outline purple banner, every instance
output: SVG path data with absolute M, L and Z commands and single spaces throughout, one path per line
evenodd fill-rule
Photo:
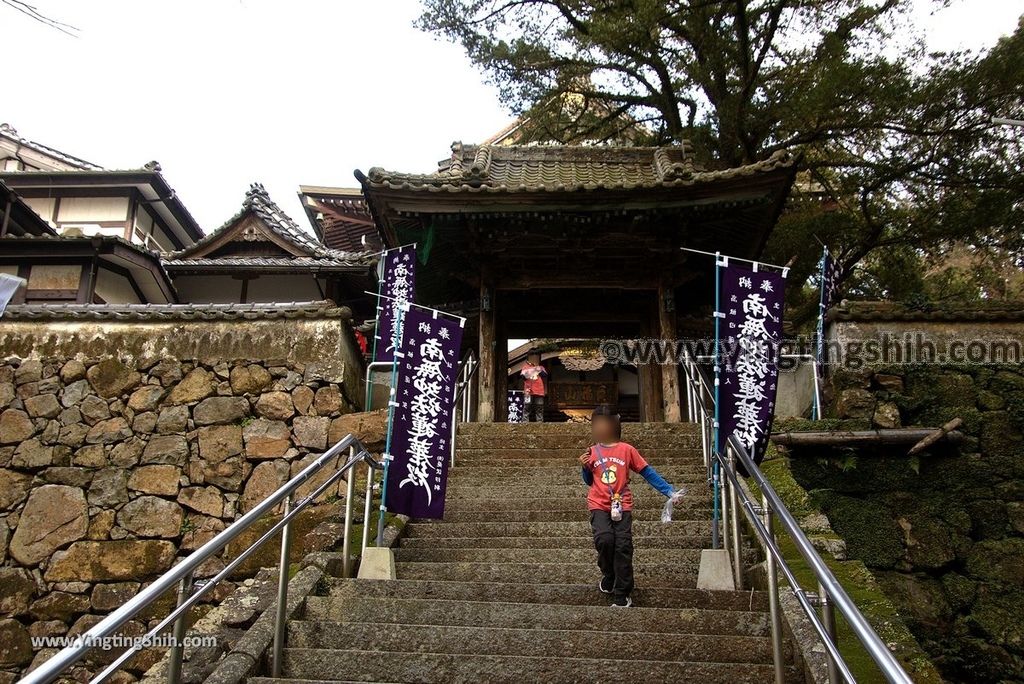
M 524 392 L 516 390 L 508 390 L 508 418 L 507 422 L 512 423 L 520 423 L 525 422 L 524 401 Z
M 723 446 L 728 436 L 735 434 L 756 463 L 761 463 L 768 442 L 775 405 L 782 326 L 783 302 L 785 281 L 781 273 L 765 271 L 756 272 L 748 268 L 731 265 L 719 268 L 724 316 L 721 327 L 723 361 L 720 373 L 720 442 Z
M 825 377 L 825 366 L 828 360 L 825 356 L 824 323 L 825 314 L 832 305 L 838 288 L 839 277 L 841 273 L 839 264 L 832 256 L 826 246 L 823 251 L 820 263 L 819 284 L 820 289 L 819 314 L 816 333 L 816 370 L 820 379 Z M 816 408 L 812 414 L 812 418 L 820 418 Z
M 832 306 L 835 295 L 837 291 L 839 278 L 841 274 L 840 266 L 830 253 L 826 247 L 822 257 L 820 278 L 821 296 L 820 304 L 822 316 Z
M 385 252 L 382 256 L 383 271 L 378 302 L 378 319 L 374 358 L 374 362 L 392 362 L 394 358 L 394 347 L 396 336 L 395 325 L 397 320 L 401 326 L 400 312 L 405 303 L 415 302 L 415 279 L 416 259 L 415 246 L 411 245 Z M 399 329 L 397 339 L 402 340 L 402 330 Z
M 391 426 L 391 461 L 388 467 L 386 509 L 418 518 L 442 518 L 444 510 L 446 478 L 450 451 L 451 426 L 460 347 L 463 331 L 461 322 L 412 305 L 403 315 L 405 336 L 400 345 L 394 409 Z

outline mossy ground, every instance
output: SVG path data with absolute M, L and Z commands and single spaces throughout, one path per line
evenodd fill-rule
M 865 617 L 882 639 L 892 650 L 915 682 L 941 682 L 942 680 L 928 656 L 912 635 L 892 604 L 886 597 L 868 568 L 859 560 L 838 561 L 826 554 L 822 555 L 829 568 Z M 762 465 L 762 470 L 797 521 L 820 512 L 812 498 L 794 478 L 786 459 L 771 452 Z M 857 681 L 870 683 L 886 681 L 843 617 L 837 614 L 837 637 L 840 650 Z M 817 591 L 817 582 L 810 567 L 799 553 L 791 538 L 777 531 L 779 545 L 785 559 L 802 588 L 808 591 Z M 761 496 L 755 486 L 751 486 L 755 494 Z

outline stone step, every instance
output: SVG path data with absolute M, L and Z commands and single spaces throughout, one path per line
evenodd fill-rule
M 539 485 L 531 487 L 526 485 L 500 486 L 480 486 L 457 489 L 449 489 L 446 494 L 446 510 L 452 510 L 473 507 L 479 502 L 485 502 L 492 505 L 486 507 L 495 509 L 524 508 L 530 510 L 547 507 L 538 504 L 542 502 L 552 503 L 557 501 L 560 507 L 564 504 L 573 504 L 586 500 L 589 488 L 582 483 L 573 485 Z M 641 479 L 639 483 L 631 481 L 630 486 L 633 501 L 638 505 L 651 505 L 664 506 L 667 497 L 652 489 Z M 694 491 L 687 487 L 687 493 L 682 500 L 673 505 L 674 510 L 712 505 L 712 492 L 702 487 Z M 670 482 L 674 486 L 681 486 L 675 482 Z
M 596 562 L 596 551 L 592 548 L 559 548 L 539 550 L 528 548 L 400 548 L 395 551 L 396 562 L 475 562 L 498 563 L 528 563 L 532 561 L 540 561 L 553 564 L 566 564 Z M 669 549 L 659 548 L 636 548 L 634 558 L 634 563 L 671 563 L 675 562 L 699 564 L 700 548 Z
M 366 684 L 367 681 L 371 681 L 375 684 L 399 684 L 393 682 L 385 683 L 381 680 L 340 680 L 336 679 L 324 680 L 317 680 L 303 679 L 284 677 L 279 678 L 257 677 L 250 677 L 246 679 L 246 684 L 327 684 Z
M 425 521 L 406 526 L 404 535 L 406 539 L 429 538 L 488 537 L 521 537 L 590 536 L 592 532 L 590 524 L 586 521 L 585 513 L 573 522 L 468 522 L 464 523 Z M 711 532 L 710 516 L 705 520 L 677 520 L 664 524 L 659 521 L 634 522 L 633 529 L 635 541 L 653 535 L 665 534 L 689 536 L 709 536 Z
M 457 452 L 461 450 L 506 449 L 569 449 L 581 452 L 586 450 L 594 443 L 591 435 L 551 434 L 530 434 L 528 435 L 457 435 L 455 443 Z M 701 446 L 700 436 L 684 435 L 674 435 L 652 436 L 654 435 L 635 440 L 625 440 L 643 454 L 650 450 L 685 450 L 692 453 L 697 453 Z
M 465 458 L 456 457 L 456 466 L 453 470 L 468 471 L 478 468 L 503 468 L 514 467 L 519 469 L 520 475 L 526 470 L 556 468 L 562 468 L 570 470 L 577 470 L 581 467 L 576 456 L 555 458 L 545 457 L 532 457 L 524 459 L 513 459 L 494 457 L 493 455 Z M 701 474 L 705 472 L 700 460 L 688 457 L 662 457 L 647 461 L 658 471 L 676 468 L 683 472 L 688 472 L 694 475 Z
M 595 653 L 595 644 L 603 643 L 609 636 L 604 632 L 532 629 L 390 624 L 341 625 L 330 621 L 298 621 L 290 624 L 287 644 L 290 649 L 361 649 L 372 643 L 374 649 L 400 654 L 425 653 L 463 654 L 468 656 L 528 654 L 533 657 L 585 658 Z M 657 661 L 698 661 L 721 663 L 771 663 L 771 642 L 767 637 L 728 636 L 693 634 L 659 634 L 653 639 L 648 633 L 626 633 L 615 635 L 613 653 Z
M 500 602 L 450 601 L 431 598 L 399 599 L 376 597 L 308 597 L 303 619 L 335 621 L 341 623 L 373 623 L 418 625 L 516 628 L 527 624 L 536 629 L 597 631 L 616 635 L 621 633 L 702 634 L 765 637 L 768 632 L 768 617 L 762 612 L 689 608 L 678 609 L 634 606 L 631 610 L 621 611 L 608 606 L 575 606 Z
M 463 458 L 476 458 L 486 456 L 505 459 L 540 458 L 564 458 L 576 461 L 580 455 L 586 452 L 589 444 L 564 448 L 550 448 L 540 447 L 520 448 L 513 443 L 501 441 L 489 446 L 475 448 L 459 447 L 456 451 L 456 464 Z M 682 458 L 691 459 L 695 465 L 702 463 L 702 455 L 698 448 L 690 447 L 658 446 L 641 451 L 641 455 L 649 462 L 667 458 Z
M 479 510 L 445 510 L 444 523 L 492 522 L 508 523 L 525 522 L 576 522 L 589 520 L 584 501 L 578 506 L 559 508 L 553 507 L 549 510 L 495 510 L 491 509 Z M 711 509 L 691 508 L 675 510 L 673 514 L 673 521 L 696 520 L 711 520 Z M 660 521 L 662 505 L 658 504 L 633 509 L 633 521 Z
M 470 498 L 449 498 L 445 505 L 445 511 L 453 514 L 465 511 L 490 511 L 494 512 L 509 511 L 533 511 L 575 509 L 588 513 L 585 491 L 574 497 L 563 495 L 546 498 L 533 498 L 529 499 L 517 497 L 501 498 L 474 497 Z M 710 495 L 702 495 L 698 497 L 688 497 L 673 507 L 673 515 L 680 514 L 685 511 L 698 510 L 711 511 L 712 501 Z M 666 500 L 659 494 L 634 496 L 634 509 L 656 509 L 660 512 Z
M 553 537 L 527 536 L 525 537 L 483 537 L 479 538 L 465 537 L 442 538 L 432 537 L 406 538 L 401 541 L 400 548 L 407 549 L 484 549 L 495 548 L 544 550 L 551 549 L 592 549 L 594 545 L 593 536 L 557 536 Z M 638 536 L 634 535 L 634 545 L 636 549 L 646 548 L 655 549 L 701 549 L 710 547 L 710 538 L 703 536 Z
M 341 597 L 360 597 L 415 598 L 468 601 L 491 601 L 496 600 L 515 603 L 608 606 L 608 596 L 599 592 L 596 586 L 597 574 L 588 584 L 509 583 L 413 580 L 403 579 L 388 582 L 353 579 L 328 579 L 327 595 Z M 768 609 L 767 594 L 763 592 L 737 591 L 712 591 L 687 588 L 639 586 L 633 593 L 632 598 L 638 606 L 669 608 L 689 608 L 696 607 L 720 610 L 763 611 Z
M 601 576 L 594 561 L 582 563 L 549 563 L 537 562 L 517 563 L 461 562 L 422 562 L 401 562 L 396 565 L 397 577 L 401 580 L 457 581 L 472 582 L 559 584 L 586 582 L 596 583 Z M 696 588 L 698 564 L 690 563 L 650 564 L 637 564 L 634 569 L 636 587 L 662 587 L 691 589 Z
M 522 423 L 516 424 L 496 422 L 487 423 L 481 422 L 459 423 L 458 432 L 465 435 L 476 434 L 558 434 L 565 433 L 590 435 L 591 431 L 590 422 L 582 423 L 556 422 L 536 423 Z M 622 423 L 622 439 L 629 440 L 645 434 L 700 434 L 699 425 L 694 423 Z
M 363 681 L 442 682 L 453 684 L 516 684 L 539 681 L 561 684 L 592 682 L 603 677 L 623 681 L 696 681 L 710 683 L 771 682 L 773 670 L 769 664 L 684 662 L 546 657 L 416 653 L 399 658 L 388 652 L 353 650 L 289 649 L 284 653 L 284 669 L 288 677 L 308 680 L 307 684 L 345 679 Z M 317 679 L 325 673 L 331 673 L 331 679 Z M 290 680 L 263 680 L 268 684 Z
M 508 481 L 510 477 L 522 478 L 527 470 L 530 481 L 543 482 L 563 482 L 567 484 L 582 484 L 579 463 L 559 463 L 553 466 L 537 467 L 533 462 L 523 465 L 516 461 L 500 461 L 494 466 L 458 466 L 449 469 L 449 486 L 466 482 Z M 666 479 L 684 479 L 696 482 L 708 482 L 708 473 L 702 465 L 654 465 L 655 470 Z

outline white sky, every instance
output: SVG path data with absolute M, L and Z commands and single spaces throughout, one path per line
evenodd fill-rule
M 420 9 L 415 0 L 177 0 L 171 3 L 137 0 L 34 0 L 40 11 L 80 28 L 79 38 L 67 37 L 0 4 L 0 45 L 8 67 L 0 105 L 0 121 L 14 125 L 21 135 L 109 168 L 136 168 L 153 159 L 161 162 L 165 176 L 208 233 L 237 211 L 250 181 L 263 182 L 277 202 L 302 225 L 307 225 L 296 196 L 298 184 L 356 186 L 351 170 L 378 166 L 407 171 L 432 171 L 452 141 L 478 142 L 501 128 L 511 119 L 458 46 L 435 39 L 411 26 Z M 1024 0 L 954 0 L 952 7 L 929 17 L 927 0 L 917 0 L 931 49 L 982 48 L 1013 30 L 1024 9 Z

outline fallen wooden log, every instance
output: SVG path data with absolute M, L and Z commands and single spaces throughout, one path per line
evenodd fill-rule
M 791 447 L 852 447 L 857 446 L 919 444 L 926 439 L 932 439 L 921 450 L 942 439 L 956 444 L 963 439 L 963 434 L 953 428 L 943 432 L 943 428 L 894 428 L 854 431 L 776 432 L 769 437 L 776 445 Z
M 923 438 L 915 444 L 908 452 L 908 456 L 912 456 L 924 450 L 950 433 L 960 426 L 963 422 L 961 418 L 957 417 L 944 425 L 930 435 Z

